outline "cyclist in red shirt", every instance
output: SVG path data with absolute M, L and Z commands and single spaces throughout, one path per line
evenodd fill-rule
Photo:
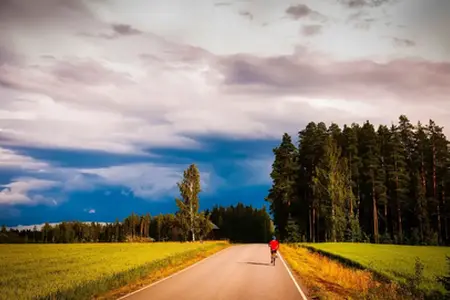
M 276 254 L 279 248 L 279 243 L 275 236 L 273 236 L 271 241 L 269 242 L 270 252 L 271 250 L 271 255 Z

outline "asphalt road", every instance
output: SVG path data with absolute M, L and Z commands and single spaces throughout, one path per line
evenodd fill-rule
M 123 298 L 127 300 L 142 300 L 146 299 L 157 300 L 171 300 L 176 299 L 191 300 L 251 300 L 255 299 L 260 300 L 267 299 L 300 300 L 304 299 L 282 261 L 278 258 L 275 266 L 270 265 L 270 252 L 267 245 L 257 244 L 233 246 L 183 272 Z

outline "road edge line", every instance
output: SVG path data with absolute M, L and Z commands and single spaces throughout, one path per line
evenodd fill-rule
M 290 276 L 290 277 L 294 283 L 298 291 L 302 297 L 303 300 L 308 300 L 307 296 L 305 294 L 299 285 L 297 281 L 293 275 L 290 269 L 282 256 L 280 252 L 278 252 L 279 255 L 281 260 L 283 263 L 287 271 Z
M 121 300 L 129 297 L 144 290 L 156 285 L 162 282 L 178 275 L 196 266 L 210 258 L 211 258 L 223 252 L 228 249 L 229 249 L 234 246 L 229 246 L 215 253 L 214 254 L 204 258 L 201 260 L 173 274 L 163 278 L 159 280 L 141 288 L 137 290 L 127 294 L 121 297 L 116 299 L 117 300 Z

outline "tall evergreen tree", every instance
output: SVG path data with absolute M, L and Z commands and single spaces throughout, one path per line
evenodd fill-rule
M 331 134 L 327 139 L 324 155 L 320 163 L 316 168 L 316 174 L 313 179 L 315 189 L 323 200 L 321 210 L 325 219 L 326 233 L 326 240 L 330 239 L 332 242 L 343 241 L 345 237 L 347 226 L 347 221 L 346 216 L 350 213 L 348 209 L 350 206 L 346 204 L 353 200 L 353 194 L 351 188 L 351 181 L 348 170 L 347 160 L 341 156 L 341 150 L 336 141 Z
M 392 188 L 392 198 L 395 206 L 396 224 L 396 230 L 399 242 L 403 244 L 403 225 L 403 212 L 408 208 L 407 201 L 409 197 L 410 178 L 408 171 L 408 161 L 409 151 L 405 144 L 402 141 L 402 134 L 399 127 L 393 126 L 391 128 L 390 151 L 390 155 L 387 163 L 389 183 Z
M 286 133 L 285 133 L 279 146 L 272 150 L 276 158 L 275 159 L 272 165 L 272 171 L 270 175 L 272 179 L 272 186 L 266 199 L 270 204 L 270 208 L 274 216 L 274 222 L 280 234 L 280 238 L 284 239 L 286 231 L 287 221 L 289 217 L 291 203 L 296 197 L 295 185 L 296 181 L 297 171 L 296 167 L 297 151 L 290 136 Z

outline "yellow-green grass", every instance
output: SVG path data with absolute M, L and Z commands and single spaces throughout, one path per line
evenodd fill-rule
M 200 253 L 216 248 L 221 249 L 227 244 L 222 242 L 207 242 L 205 243 L 123 243 L 93 244 L 2 245 L 0 245 L 0 299 L 88 299 L 127 285 L 171 265 L 192 259 Z
M 298 281 L 302 284 L 310 299 L 333 300 L 366 299 L 400 300 L 412 298 L 403 297 L 397 283 L 386 283 L 377 281 L 371 272 L 366 270 L 360 270 L 347 267 L 339 262 L 317 253 L 312 252 L 302 247 L 294 244 L 292 245 L 282 245 L 279 250 L 298 278 Z
M 450 256 L 450 247 L 418 246 L 390 245 L 348 243 L 319 243 L 315 244 L 301 244 L 320 251 L 326 254 L 330 254 L 338 258 L 343 258 L 360 266 L 368 269 L 378 274 L 404 284 L 415 275 L 415 259 L 419 258 L 424 267 L 423 272 L 423 281 L 419 287 L 428 293 L 433 292 L 443 292 L 443 287 L 437 282 L 436 277 L 441 276 L 447 273 L 446 255 Z

